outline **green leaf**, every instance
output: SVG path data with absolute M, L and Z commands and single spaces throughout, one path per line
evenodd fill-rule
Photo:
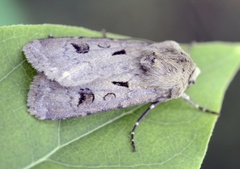
M 206 152 L 207 146 L 218 116 L 201 112 L 197 110 L 181 99 L 173 100 L 165 103 L 156 108 L 142 121 L 141 125 L 137 128 L 135 141 L 138 151 L 133 154 L 130 142 L 130 132 L 134 123 L 141 114 L 148 106 L 137 106 L 105 113 L 101 113 L 87 117 L 57 121 L 41 121 L 30 115 L 27 111 L 26 103 L 29 86 L 36 72 L 26 60 L 21 50 L 23 46 L 31 40 L 41 38 L 45 38 L 49 35 L 57 36 L 85 36 L 92 37 L 96 36 L 100 37 L 101 33 L 77 27 L 54 25 L 16 25 L 14 26 L 0 27 L 0 52 L 1 56 L 0 65 L 0 122 L 0 168 L 6 168 L 11 169 L 22 168 L 26 169 L 31 168 L 132 168 L 169 168 L 173 169 L 200 168 L 202 162 Z M 193 58 L 202 71 L 202 73 L 198 79 L 197 84 L 188 89 L 187 93 L 191 96 L 194 101 L 205 107 L 216 111 L 220 111 L 223 98 L 227 87 L 240 65 L 240 44 L 236 43 L 210 42 L 212 43 L 200 43 L 194 44 L 190 51 Z

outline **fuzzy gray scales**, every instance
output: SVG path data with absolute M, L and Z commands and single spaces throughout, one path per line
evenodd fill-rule
M 41 119 L 62 119 L 88 115 L 110 110 L 141 104 L 152 102 L 162 102 L 181 97 L 188 86 L 196 80 L 194 76 L 197 67 L 188 54 L 184 52 L 176 42 L 172 41 L 167 41 L 160 43 L 148 43 L 135 41 L 107 39 L 101 38 L 87 38 L 73 37 L 71 38 L 51 38 L 32 41 L 23 48 L 26 58 L 39 73 L 39 75 L 35 77 L 30 89 L 28 97 L 28 104 L 30 113 Z

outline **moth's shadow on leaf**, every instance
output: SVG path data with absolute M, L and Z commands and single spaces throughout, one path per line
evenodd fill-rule
M 34 76 L 38 75 L 37 74 L 37 72 L 26 59 L 26 58 L 23 52 L 21 52 L 21 57 L 23 62 L 22 65 L 22 69 L 23 67 L 26 83 L 24 84 L 28 85 L 23 87 L 28 90 L 29 90 L 30 85 L 33 80 Z

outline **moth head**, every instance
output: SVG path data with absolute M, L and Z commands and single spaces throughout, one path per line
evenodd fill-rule
M 191 85 L 195 84 L 197 78 L 201 72 L 199 68 L 197 67 L 196 67 L 191 74 L 188 81 L 188 86 L 192 86 Z

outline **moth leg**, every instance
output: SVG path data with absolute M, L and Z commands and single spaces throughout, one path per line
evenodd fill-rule
M 135 131 L 137 127 L 146 115 L 153 109 L 162 102 L 159 101 L 157 102 L 155 102 L 150 105 L 145 111 L 138 119 L 135 123 L 132 129 L 131 134 L 131 142 L 133 150 L 133 152 L 136 152 L 136 148 L 134 138 Z
M 183 93 L 182 98 L 189 103 L 194 107 L 200 110 L 201 111 L 212 114 L 218 115 L 220 114 L 216 112 L 205 108 L 199 105 L 192 100 L 191 100 L 190 96 L 185 93 Z

